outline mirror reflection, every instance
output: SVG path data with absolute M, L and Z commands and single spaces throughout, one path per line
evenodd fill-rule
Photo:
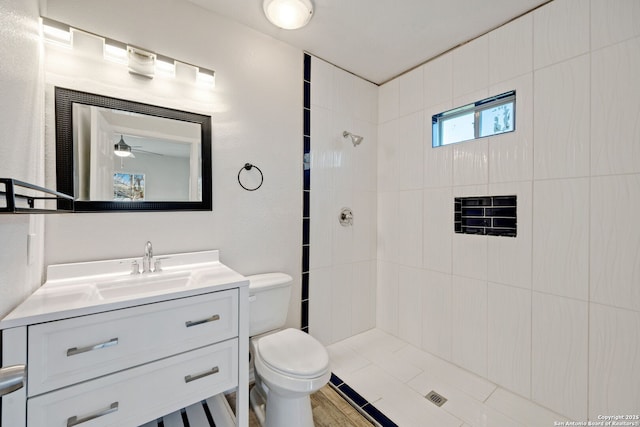
M 78 200 L 121 201 L 202 201 L 201 188 L 200 128 L 198 124 L 106 108 L 74 103 L 73 108 L 74 140 L 74 150 L 77 154 L 78 180 Z
M 211 117 L 203 115 L 55 87 L 56 145 L 56 171 L 58 191 L 75 196 L 74 211 L 149 210 L 211 210 Z

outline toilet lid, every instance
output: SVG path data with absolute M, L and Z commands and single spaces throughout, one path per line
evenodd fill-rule
M 296 329 L 288 329 L 263 337 L 258 340 L 257 348 L 262 361 L 271 368 L 287 375 L 309 378 L 318 376 L 327 370 L 329 363 L 328 353 L 324 347 L 316 340 L 308 334 Z

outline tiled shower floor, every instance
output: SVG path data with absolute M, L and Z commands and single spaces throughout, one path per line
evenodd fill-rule
M 499 427 L 522 426 L 540 427 L 553 426 L 555 421 L 566 421 L 567 419 L 510 392 L 480 377 L 421 350 L 378 329 L 373 329 L 366 332 L 328 346 L 333 373 L 400 427 Z M 440 408 L 423 397 L 433 390 L 448 399 Z

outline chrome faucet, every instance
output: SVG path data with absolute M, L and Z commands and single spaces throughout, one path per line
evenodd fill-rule
M 143 269 L 142 273 L 148 273 L 152 271 L 151 268 L 153 257 L 153 252 L 152 243 L 148 240 L 145 246 L 145 252 L 143 260 Z

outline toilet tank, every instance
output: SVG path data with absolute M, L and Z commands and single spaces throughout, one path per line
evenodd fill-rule
M 286 321 L 290 297 L 292 281 L 292 277 L 284 273 L 265 273 L 250 276 L 246 276 L 249 281 L 250 307 L 250 326 L 249 335 L 254 336 L 283 327 Z

